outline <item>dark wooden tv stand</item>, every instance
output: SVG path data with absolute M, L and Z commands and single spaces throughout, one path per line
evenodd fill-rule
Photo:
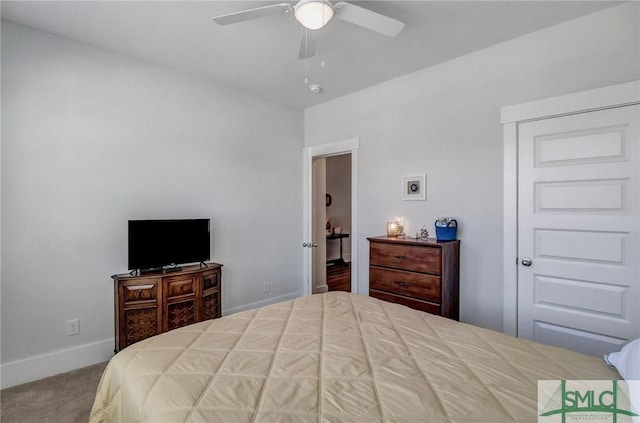
M 124 274 L 113 275 L 115 304 L 115 353 L 134 343 L 155 335 L 193 323 L 215 318 L 221 317 L 221 264 L 213 263 L 206 263 L 207 268 L 200 265 L 183 266 L 181 271 L 168 272 L 164 271 L 140 275 Z

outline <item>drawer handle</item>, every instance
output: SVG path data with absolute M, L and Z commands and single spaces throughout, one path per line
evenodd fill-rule
M 403 260 L 407 259 L 407 257 L 402 255 L 398 255 L 400 256 L 394 256 L 396 259 Z
M 408 284 L 406 282 L 400 281 L 395 281 L 395 283 L 403 287 L 406 287 Z

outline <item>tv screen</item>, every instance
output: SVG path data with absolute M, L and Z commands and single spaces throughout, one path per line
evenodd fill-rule
M 136 269 L 144 270 L 179 264 L 208 261 L 210 257 L 210 219 L 173 219 L 169 220 L 128 220 L 128 266 L 130 270 Z

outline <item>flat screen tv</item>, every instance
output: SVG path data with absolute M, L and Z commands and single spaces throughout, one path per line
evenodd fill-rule
M 142 271 L 161 268 L 165 266 L 208 261 L 210 257 L 210 219 L 171 219 L 169 220 L 128 220 L 128 266 L 130 270 L 138 270 Z

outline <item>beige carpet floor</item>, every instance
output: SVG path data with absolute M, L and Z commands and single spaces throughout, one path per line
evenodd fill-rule
M 0 419 L 1 423 L 87 423 L 99 381 L 107 362 L 80 369 L 0 391 L 0 400 L 1 404 Z

